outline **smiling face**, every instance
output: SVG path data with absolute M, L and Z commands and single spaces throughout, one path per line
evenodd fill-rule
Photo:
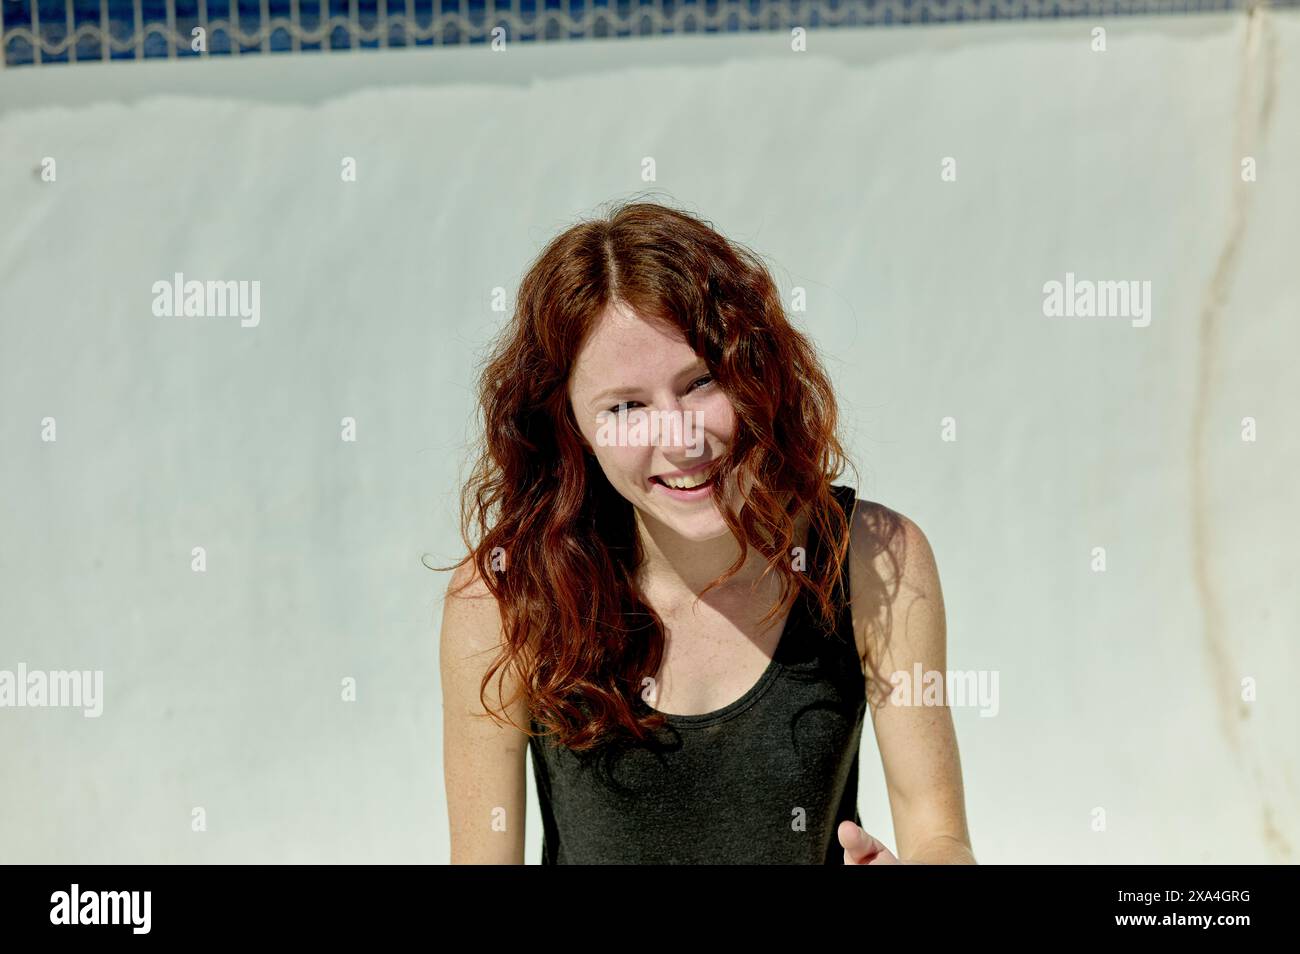
M 578 427 L 611 485 L 636 508 L 642 520 L 664 526 L 687 540 L 705 541 L 730 532 L 713 500 L 711 483 L 692 487 L 717 464 L 732 440 L 736 419 L 730 400 L 712 377 L 707 366 L 676 330 L 640 318 L 623 303 L 612 305 L 596 321 L 575 362 L 569 382 L 569 398 Z

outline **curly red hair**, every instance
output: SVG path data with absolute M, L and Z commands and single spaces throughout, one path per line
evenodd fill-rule
M 570 749 L 586 750 L 622 731 L 640 739 L 663 723 L 662 713 L 636 711 L 643 678 L 658 673 L 665 644 L 662 621 L 637 591 L 635 571 L 642 557 L 631 504 L 613 489 L 587 449 L 572 414 L 566 387 L 577 353 L 594 321 L 613 303 L 625 303 L 642 317 L 675 326 L 705 363 L 736 409 L 736 435 L 717 466 L 750 488 L 737 515 L 722 500 L 726 480 L 714 480 L 714 501 L 741 547 L 741 556 L 710 588 L 739 572 L 752 546 L 783 579 L 781 600 L 766 619 L 790 608 L 802 587 L 825 625 L 834 629 L 836 591 L 849 541 L 848 521 L 830 488 L 848 464 L 837 434 L 837 407 L 830 384 L 808 339 L 789 323 L 775 283 L 760 258 L 695 216 L 651 202 L 618 203 L 607 215 L 572 226 L 549 242 L 523 277 L 514 314 L 482 369 L 479 391 L 482 433 L 460 508 L 460 527 L 468 553 L 455 567 L 471 563 L 499 604 L 504 635 L 501 649 L 482 679 L 480 700 L 496 672 L 512 666 L 535 721 Z M 797 520 L 804 512 L 823 545 L 820 564 L 796 570 L 791 559 Z

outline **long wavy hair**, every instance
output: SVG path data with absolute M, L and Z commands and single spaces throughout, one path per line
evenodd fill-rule
M 837 402 L 812 345 L 787 319 L 777 287 L 759 257 L 692 215 L 651 202 L 617 203 L 605 216 L 575 224 L 549 242 L 523 277 L 513 315 L 482 368 L 479 389 L 481 429 L 473 471 L 462 492 L 459 527 L 468 553 L 454 568 L 471 562 L 499 605 L 505 637 L 481 682 L 480 701 L 497 672 L 512 666 L 535 722 L 560 743 L 581 752 L 617 735 L 642 738 L 665 722 L 661 713 L 638 704 L 643 679 L 659 672 L 665 640 L 661 619 L 638 592 L 635 575 L 643 557 L 632 505 L 612 488 L 580 434 L 568 398 L 567 381 L 591 325 L 613 302 L 629 305 L 639 316 L 675 327 L 703 360 L 735 410 L 737 425 L 729 449 L 717 462 L 712 498 L 740 546 L 740 556 L 708 589 L 723 583 L 742 568 L 751 546 L 763 555 L 767 573 L 781 574 L 781 599 L 764 620 L 790 609 L 802 587 L 822 624 L 833 632 L 850 526 L 830 487 L 849 465 L 837 435 Z M 805 511 L 825 557 L 815 566 L 795 567 L 796 522 Z M 728 474 L 745 496 L 737 514 L 724 498 Z

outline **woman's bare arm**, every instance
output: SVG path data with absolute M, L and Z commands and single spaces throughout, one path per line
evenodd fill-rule
M 889 681 L 891 674 L 904 672 L 910 680 L 918 663 L 922 672 L 946 673 L 946 618 L 937 567 L 927 538 L 916 524 L 899 514 L 900 531 L 890 548 L 900 560 L 897 570 L 883 553 L 870 565 L 854 559 L 850 584 L 853 595 L 860 646 L 866 646 L 875 671 L 869 677 L 869 698 L 885 701 L 870 708 L 885 775 L 900 860 L 923 863 L 975 863 L 967 827 L 959 751 L 948 705 L 898 705 L 886 698 L 893 688 Z M 860 501 L 854 522 L 855 551 L 869 554 L 874 548 L 863 536 L 880 523 L 871 509 L 880 505 Z M 868 618 L 878 620 L 879 606 L 866 606 L 859 627 L 858 594 L 877 594 L 884 590 L 893 625 L 867 626 Z
M 454 573 L 444 603 L 439 652 L 443 705 L 443 766 L 449 818 L 452 864 L 523 864 L 524 856 L 527 734 L 514 727 L 500 725 L 488 716 L 479 697 L 481 679 L 498 652 L 503 634 L 498 603 L 468 563 Z M 527 703 L 521 699 L 505 710 L 517 725 L 528 725 Z M 498 671 L 484 694 L 490 706 L 498 707 L 497 686 L 503 670 Z M 502 700 L 509 700 L 517 685 L 508 671 L 500 690 Z M 454 591 L 469 577 L 474 581 L 456 596 Z

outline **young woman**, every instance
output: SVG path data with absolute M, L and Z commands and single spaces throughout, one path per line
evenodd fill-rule
M 947 707 L 893 704 L 890 673 L 945 672 L 945 622 L 939 579 L 927 539 L 910 520 L 833 482 L 847 465 L 836 432 L 836 401 L 811 345 L 787 320 L 775 284 L 759 259 L 693 216 L 641 201 L 568 229 L 547 246 L 522 281 L 517 309 L 481 376 L 483 438 L 460 511 L 468 555 L 455 567 L 444 608 L 440 646 L 444 715 L 444 759 L 453 863 L 523 863 L 527 750 L 531 750 L 543 825 L 543 863 L 972 863 L 954 730 Z M 858 749 L 868 708 L 883 762 L 898 851 L 862 830 L 857 808 Z

